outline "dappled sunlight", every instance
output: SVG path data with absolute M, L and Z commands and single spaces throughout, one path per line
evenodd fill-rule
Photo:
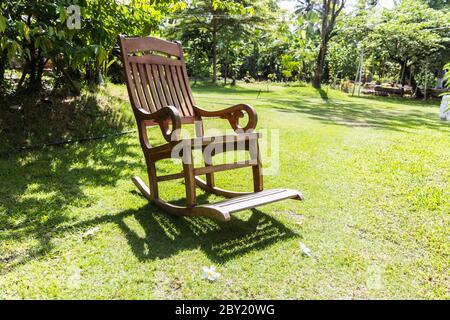
M 317 104 L 312 100 L 290 101 L 273 99 L 271 104 L 281 112 L 292 112 L 305 114 L 312 119 L 326 124 L 341 125 L 352 127 L 369 127 L 379 129 L 398 131 L 407 130 L 416 130 L 421 128 L 425 128 L 442 131 L 446 131 L 450 132 L 450 126 L 439 119 L 437 113 L 429 112 L 428 107 L 421 110 L 416 107 L 405 110 L 391 109 L 393 108 L 386 109 L 379 106 L 373 107 L 366 104 L 362 104 L 351 101 L 328 100 L 327 104 Z
M 0 176 L 3 181 L 8 181 L 8 185 L 0 188 L 0 194 L 4 200 L 2 204 L 3 208 L 0 214 L 1 233 L 0 237 L 2 244 L 13 243 L 20 239 L 26 240 L 24 245 L 28 248 L 24 259 L 29 259 L 48 251 L 40 248 L 49 248 L 52 232 L 61 226 L 79 219 L 70 213 L 71 207 L 86 208 L 95 203 L 97 195 L 87 195 L 86 186 L 114 186 L 123 175 L 129 175 L 126 170 L 130 165 L 139 168 L 140 153 L 135 149 L 131 148 L 127 139 L 121 139 L 67 146 L 61 149 L 57 148 L 50 152 L 48 150 L 25 154 L 17 154 L 6 159 L 0 160 Z M 95 152 L 101 144 L 108 147 L 108 152 Z M 121 160 L 126 156 L 135 158 L 133 162 Z M 8 265 L 19 263 L 14 259 L 8 259 Z M 1 250 L 8 256 L 8 245 Z
M 442 288 L 443 279 L 440 275 L 447 246 L 440 241 L 448 234 L 448 220 L 445 213 L 448 207 L 448 163 L 448 128 L 434 116 L 432 104 L 410 104 L 391 99 L 353 98 L 329 89 L 326 102 L 311 88 L 278 88 L 272 93 L 251 98 L 234 94 L 223 94 L 221 104 L 249 101 L 257 110 L 261 129 L 280 129 L 280 170 L 278 175 L 265 177 L 265 188 L 284 186 L 304 191 L 307 200 L 300 207 L 289 201 L 233 214 L 231 221 L 222 223 L 204 218 L 173 217 L 148 202 L 134 187 L 129 178 L 138 174 L 146 180 L 146 166 L 136 134 L 13 154 L 0 160 L 0 178 L 8 183 L 0 184 L 0 274 L 9 279 L 20 273 L 30 274 L 30 279 L 48 269 L 58 277 L 79 277 L 87 286 L 65 294 L 72 296 L 88 292 L 91 277 L 100 283 L 98 290 L 108 296 L 108 279 L 117 279 L 130 290 L 137 287 L 142 297 L 193 296 L 189 291 L 174 291 L 171 287 L 174 282 L 199 288 L 201 266 L 217 265 L 222 277 L 215 281 L 216 289 L 235 297 L 223 284 L 230 282 L 240 291 L 245 284 L 262 281 L 257 289 L 267 293 L 275 287 L 280 296 L 295 296 L 299 292 L 284 292 L 286 278 L 295 287 L 315 288 L 308 297 L 328 283 L 330 272 L 340 276 L 332 281 L 344 292 L 354 293 L 348 284 L 361 285 L 357 274 L 367 269 L 373 259 L 394 259 L 388 267 L 397 266 L 385 281 L 393 281 L 406 273 L 409 281 L 425 281 L 427 288 Z M 250 170 L 217 173 L 217 186 L 243 191 L 251 189 Z M 174 204 L 184 205 L 185 197 L 183 180 L 161 183 L 160 197 Z M 180 162 L 164 161 L 157 168 L 160 174 L 170 174 L 181 171 Z M 215 202 L 221 198 L 198 190 L 198 203 Z M 215 104 L 216 92 L 199 96 L 199 104 Z M 153 293 L 145 291 L 159 279 L 165 280 Z M 422 264 L 427 266 L 423 275 L 410 272 Z M 31 287 L 37 292 L 48 284 L 44 281 Z M 433 276 L 437 282 L 426 282 L 427 276 Z M 65 283 L 52 285 L 67 290 Z M 407 288 L 418 288 L 413 282 Z M 157 137 L 158 127 L 151 134 Z M 192 279 L 192 270 L 199 273 Z M 242 280 L 242 271 L 248 276 Z M 268 278 L 278 281 L 269 283 Z
M 134 254 L 141 260 L 149 260 L 167 258 L 182 251 L 200 248 L 210 259 L 222 263 L 257 249 L 261 250 L 272 243 L 299 236 L 296 232 L 289 229 L 275 219 L 259 210 L 253 209 L 250 218 L 241 220 L 238 215 L 234 216 L 231 221 L 225 224 L 202 218 L 182 218 L 172 217 L 149 205 L 138 210 L 125 212 L 117 214 L 115 218 L 107 219 L 117 223 L 127 239 Z M 142 237 L 142 231 L 138 233 L 134 232 L 135 226 L 130 225 L 121 217 L 133 216 L 145 233 L 145 237 Z M 99 221 L 93 221 L 93 225 Z
M 0 299 L 181 299 L 217 299 L 225 301 L 240 299 L 449 299 L 450 290 L 450 122 L 444 121 L 450 101 L 449 0 L 281 0 L 135 1 L 1 0 L 0 10 Z M 226 314 L 267 314 L 257 304 L 248 306 L 223 305 Z M 183 305 L 174 312 L 179 316 L 207 315 L 208 308 Z M 278 314 L 274 305 L 268 314 Z

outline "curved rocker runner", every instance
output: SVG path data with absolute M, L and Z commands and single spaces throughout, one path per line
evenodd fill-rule
M 153 37 L 131 38 L 119 36 L 128 92 L 137 124 L 141 146 L 145 157 L 148 171 L 149 185 L 148 187 L 140 177 L 134 177 L 133 181 L 142 194 L 153 203 L 172 214 L 183 216 L 205 216 L 221 221 L 229 221 L 231 213 L 290 198 L 303 201 L 302 193 L 288 189 L 277 189 L 263 190 L 262 169 L 258 141 L 259 135 L 255 130 L 257 122 L 257 115 L 255 109 L 246 104 L 238 104 L 222 110 L 214 111 L 204 110 L 196 105 L 190 88 L 181 45 Z M 214 172 L 251 166 L 253 174 L 253 192 L 237 192 L 221 189 L 215 186 Z M 186 207 L 176 206 L 160 199 L 158 189 L 158 182 L 184 178 L 186 186 Z M 203 136 L 203 118 L 217 117 L 227 120 L 236 134 L 212 137 Z M 244 150 L 250 152 L 250 160 L 228 164 L 212 165 L 212 156 L 229 150 Z M 156 161 L 170 158 L 181 158 L 183 170 L 178 173 L 160 176 L 156 175 Z M 230 199 L 221 202 L 201 205 L 196 205 L 196 187 Z M 150 146 L 147 135 L 147 127 L 158 125 L 167 143 L 157 146 Z M 183 140 L 180 135 L 182 124 L 195 124 L 196 138 Z M 202 150 L 205 167 L 194 168 L 192 151 L 196 149 Z M 249 118 L 247 123 L 243 128 L 239 123 L 239 119 L 243 117 L 245 112 Z M 206 181 L 199 178 L 202 174 L 206 176 Z

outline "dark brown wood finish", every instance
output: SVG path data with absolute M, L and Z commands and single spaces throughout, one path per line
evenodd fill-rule
M 190 87 L 181 45 L 153 37 L 133 38 L 119 36 L 122 58 L 129 97 L 137 123 L 140 142 L 145 156 L 148 171 L 149 187 L 137 176 L 132 180 L 144 196 L 158 206 L 175 215 L 204 216 L 223 221 L 230 220 L 230 213 L 289 198 L 302 200 L 303 196 L 298 191 L 286 189 L 267 190 L 263 191 L 262 166 L 258 143 L 259 134 L 254 132 L 257 122 L 257 115 L 255 110 L 247 104 L 239 104 L 219 111 L 208 111 L 197 106 Z M 254 192 L 237 192 L 221 189 L 215 186 L 214 172 L 247 167 L 252 167 Z M 158 182 L 183 178 L 186 186 L 186 207 L 176 206 L 163 201 L 159 196 Z M 205 137 L 203 130 L 203 119 L 213 117 L 226 119 L 236 134 L 216 137 Z M 156 163 L 160 160 L 174 157 L 173 152 L 176 147 L 182 147 L 181 158 L 183 163 L 181 172 L 161 176 L 157 176 Z M 211 162 L 214 155 L 230 150 L 244 150 L 250 152 L 250 160 L 245 162 L 215 165 Z M 214 204 L 196 205 L 196 187 L 232 199 Z M 152 147 L 147 136 L 147 127 L 158 125 L 167 143 Z M 195 123 L 196 139 L 181 139 L 180 132 L 182 125 Z M 205 166 L 200 168 L 194 168 L 192 150 L 197 148 L 202 150 Z M 239 125 L 239 119 L 243 117 L 245 112 L 248 116 L 248 123 L 244 126 Z M 206 181 L 199 178 L 202 174 L 206 176 Z

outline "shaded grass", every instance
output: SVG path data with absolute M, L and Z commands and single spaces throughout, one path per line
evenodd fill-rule
M 280 130 L 280 170 L 278 174 L 264 177 L 266 188 L 287 187 L 301 190 L 308 198 L 304 203 L 286 201 L 235 214 L 230 223 L 219 223 L 203 218 L 174 218 L 151 205 L 136 192 L 130 180 L 133 175 L 145 176 L 145 164 L 135 135 L 12 155 L 0 161 L 0 298 L 332 298 L 449 298 L 449 277 L 450 203 L 449 190 L 450 144 L 448 123 L 439 121 L 437 104 L 398 100 L 350 97 L 333 89 L 320 93 L 310 87 L 292 88 L 269 86 L 252 84 L 235 88 L 199 86 L 194 88 L 197 104 L 207 108 L 218 108 L 241 102 L 253 104 L 258 112 L 260 130 Z M 252 186 L 248 169 L 217 174 L 218 184 L 226 188 L 244 190 Z M 185 192 L 183 182 L 162 183 L 161 194 L 167 199 L 178 202 Z M 200 279 L 201 266 L 215 264 L 223 277 L 212 283 Z M 124 86 L 108 86 L 108 98 L 121 104 L 127 97 Z M 171 174 L 180 168 L 166 161 L 158 169 Z M 302 257 L 299 240 L 312 250 L 314 258 Z M 217 197 L 199 192 L 200 202 L 217 201 Z M 83 235 L 94 227 L 100 227 L 91 237 Z M 157 141 L 158 129 L 151 129 L 152 139 Z M 124 110 L 123 118 L 131 116 L 130 110 Z M 214 121 L 221 129 L 227 124 Z
M 80 96 L 71 96 L 61 92 L 53 94 L 45 91 L 39 94 L 33 94 L 17 96 L 0 96 L 0 152 L 12 152 L 18 148 L 77 139 L 114 133 L 133 127 L 134 121 L 132 114 L 128 111 L 129 107 L 127 100 L 121 99 L 111 95 L 101 88 L 92 91 L 84 90 Z

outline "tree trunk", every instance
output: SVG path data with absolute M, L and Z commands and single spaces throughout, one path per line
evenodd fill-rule
M 227 78 L 229 70 L 229 40 L 227 43 L 226 52 L 224 69 L 224 85 L 228 84 L 227 83 Z
M 6 50 L 2 51 L 1 50 L 0 59 L 0 92 L 2 91 L 4 83 L 5 83 L 5 76 L 7 60 L 6 59 L 7 57 Z
M 321 11 L 321 28 L 320 37 L 321 41 L 319 53 L 317 59 L 317 63 L 316 68 L 314 72 L 314 77 L 312 83 L 314 88 L 319 89 L 321 88 L 321 83 L 323 79 L 325 63 L 325 60 L 328 48 L 328 43 L 331 37 L 332 32 L 337 18 L 345 5 L 345 1 L 343 0 L 339 2 L 338 0 L 323 0 Z
M 36 60 L 37 60 L 34 53 L 32 53 L 32 58 L 30 62 L 29 63 L 29 68 L 28 73 L 29 71 L 28 87 L 31 87 L 34 83 L 36 79 L 36 74 L 37 70 L 36 66 L 37 62 Z
M 45 63 L 44 58 L 40 57 L 37 64 L 37 68 L 34 85 L 33 84 L 33 89 L 37 90 L 38 92 L 41 88 L 42 90 L 42 79 L 43 71 Z
M 400 76 L 401 78 L 400 83 L 401 81 L 401 90 L 400 94 L 402 98 L 404 94 L 404 87 L 406 83 L 407 74 L 406 69 L 408 68 L 407 65 L 408 60 L 406 60 L 401 63 Z
M 212 59 L 213 69 L 212 82 L 215 83 L 216 83 L 217 79 L 217 32 L 216 28 L 215 21 L 213 22 L 212 39 Z
M 22 72 L 21 77 L 18 82 L 17 88 L 18 90 L 22 89 L 24 83 L 28 70 L 28 66 L 29 62 L 25 62 L 22 67 Z
M 96 63 L 95 61 L 95 66 L 94 83 L 97 85 L 103 85 L 104 83 L 103 75 L 102 73 L 102 69 L 97 59 Z
M 325 57 L 327 52 L 327 42 L 324 38 L 321 42 L 320 50 L 317 59 L 317 63 L 316 68 L 314 72 L 314 76 L 312 84 L 314 88 L 319 89 L 321 88 L 321 84 L 323 75 L 325 61 Z
M 312 83 L 313 87 L 317 89 L 321 89 L 321 85 L 324 68 L 325 58 L 327 49 L 328 33 L 327 31 L 328 27 L 328 18 L 330 6 L 330 2 L 324 1 L 322 10 L 324 11 L 322 14 L 322 19 L 320 37 L 321 40 L 319 52 L 317 59 L 316 67 L 314 73 L 314 77 Z
M 406 69 L 406 71 L 408 75 L 410 80 L 410 84 L 412 88 L 412 91 L 415 92 L 417 87 L 417 83 L 416 81 L 412 70 L 410 66 L 409 68 Z

